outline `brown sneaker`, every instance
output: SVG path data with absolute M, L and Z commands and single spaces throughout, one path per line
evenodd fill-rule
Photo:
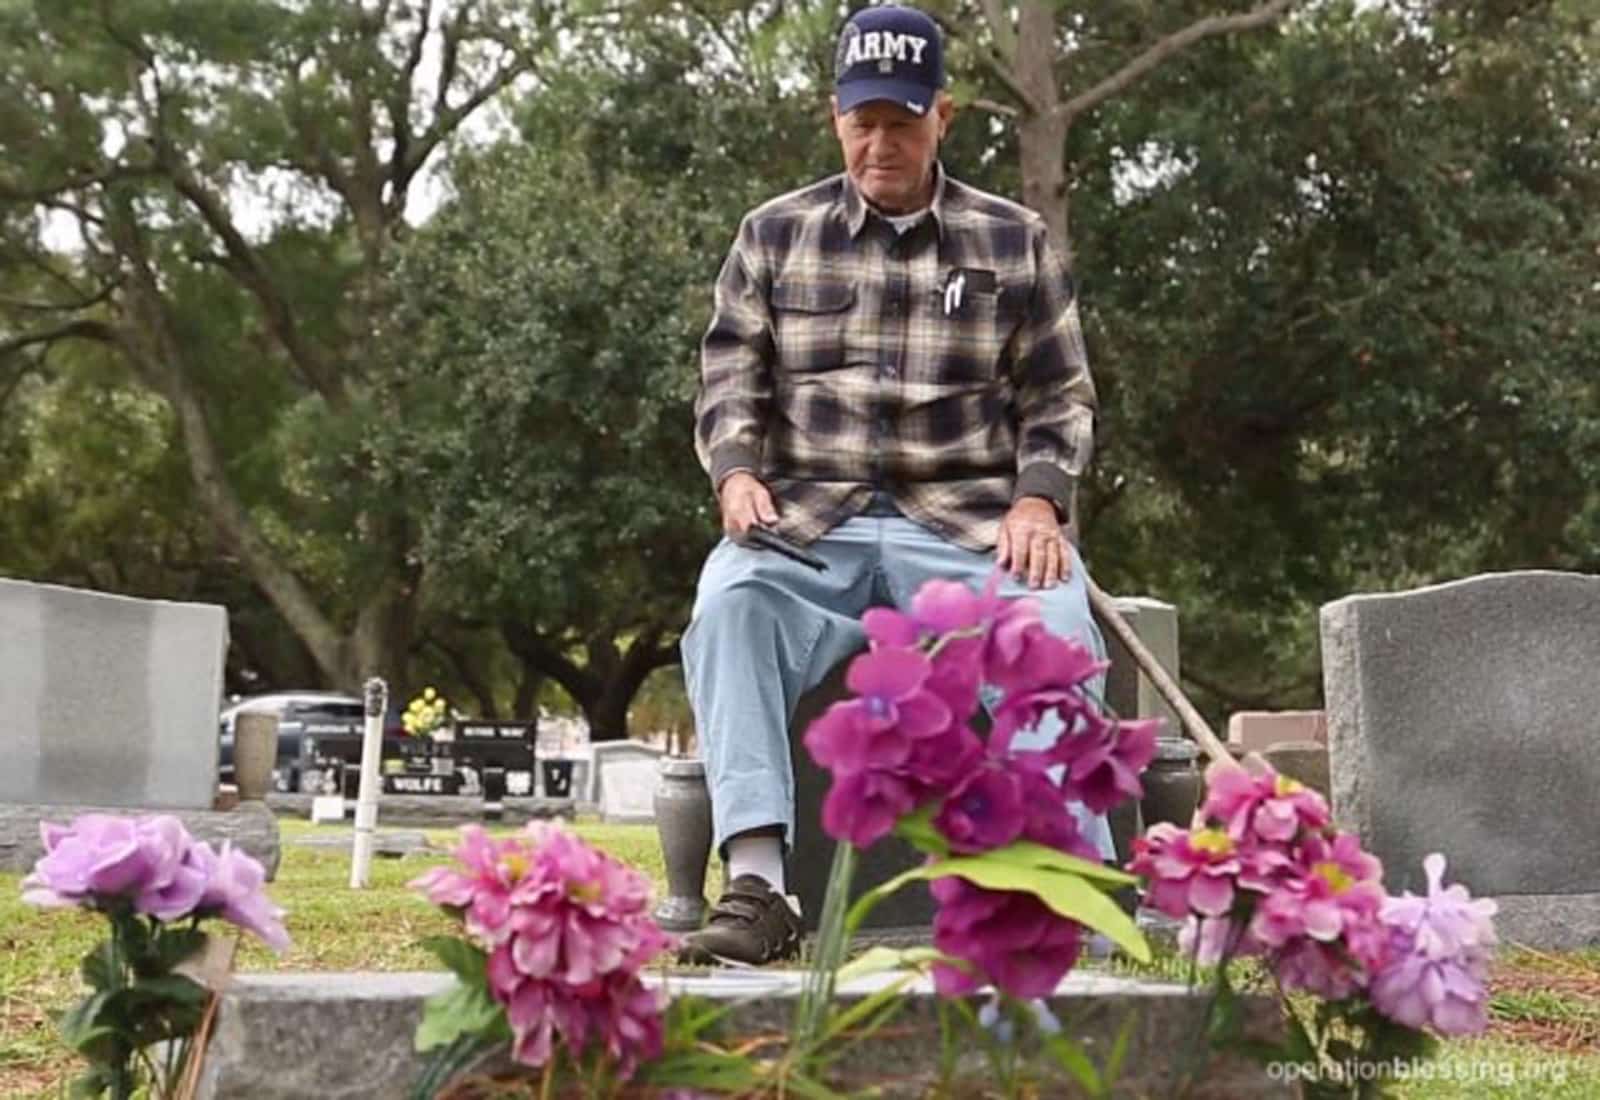
M 713 908 L 705 927 L 685 937 L 680 956 L 681 962 L 705 965 L 757 966 L 772 962 L 793 960 L 799 956 L 801 930 L 798 916 L 783 896 L 772 889 L 766 880 L 754 874 L 744 874 L 731 881 Z

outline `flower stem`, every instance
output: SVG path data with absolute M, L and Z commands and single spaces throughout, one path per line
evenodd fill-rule
M 833 996 L 836 971 L 842 963 L 846 945 L 845 919 L 849 906 L 849 896 L 857 855 L 855 848 L 845 841 L 836 845 L 816 938 L 815 954 L 796 1013 L 795 1050 L 808 1053 L 822 1033 L 825 1014 Z

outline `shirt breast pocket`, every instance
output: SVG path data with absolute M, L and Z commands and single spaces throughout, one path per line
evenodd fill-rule
M 1006 374 L 1005 358 L 1007 347 L 1023 319 L 1024 307 L 1019 290 L 999 286 L 977 291 L 965 290 L 958 305 L 952 296 L 944 299 L 950 307 L 941 320 L 950 334 L 943 370 L 946 380 L 953 382 L 990 382 Z
M 770 299 L 778 369 L 789 372 L 821 372 L 845 366 L 849 360 L 848 349 L 849 328 L 857 298 L 855 285 L 846 282 L 785 280 L 773 283 Z

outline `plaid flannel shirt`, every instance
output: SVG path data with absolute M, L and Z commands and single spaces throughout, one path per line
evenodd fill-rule
M 902 236 L 868 205 L 843 173 L 773 200 L 746 215 L 716 283 L 714 315 L 703 340 L 701 384 L 696 405 L 696 450 L 715 488 L 733 471 L 750 470 L 771 488 L 778 504 L 780 533 L 806 544 L 865 508 L 875 490 L 887 491 L 904 514 L 964 547 L 987 552 L 997 541 L 1000 520 L 1015 498 L 1034 494 L 1052 500 L 1063 518 L 1070 515 L 1072 493 L 1091 456 L 1095 402 L 1071 281 L 1036 212 L 955 181 L 939 170 L 929 217 Z

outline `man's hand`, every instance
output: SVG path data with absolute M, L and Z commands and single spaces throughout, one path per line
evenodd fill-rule
M 723 528 L 726 535 L 735 542 L 743 542 L 750 527 L 754 525 L 770 526 L 778 521 L 777 509 L 769 489 L 756 476 L 744 471 L 738 471 L 729 475 L 719 486 L 718 496 Z
M 1031 588 L 1050 588 L 1070 574 L 1071 559 L 1053 503 L 1042 497 L 1026 496 L 1016 500 L 1002 520 L 997 545 L 997 563 Z

